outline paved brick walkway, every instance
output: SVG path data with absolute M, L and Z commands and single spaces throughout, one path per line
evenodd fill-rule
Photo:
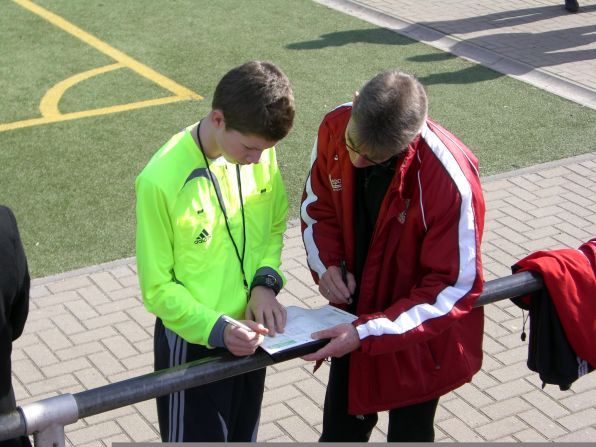
M 142 308 L 134 259 L 126 259 L 33 281 L 30 316 L 23 336 L 17 341 L 13 354 L 14 386 L 20 405 L 58 394 L 76 392 L 151 372 L 153 317 Z M 504 67 L 511 61 L 532 66 L 519 77 L 532 83 L 537 79 L 551 80 L 542 87 L 593 107 L 596 88 L 594 37 L 596 2 L 580 1 L 584 13 L 568 15 L 559 3 L 534 0 L 519 2 L 492 0 L 468 2 L 407 0 L 325 1 L 363 18 L 397 30 L 395 24 L 410 22 L 410 31 L 416 28 L 419 39 L 430 43 L 472 40 L 479 60 L 497 55 Z M 520 341 L 521 311 L 507 300 L 486 306 L 485 357 L 483 367 L 472 382 L 442 398 L 436 420 L 437 441 L 596 441 L 596 372 L 580 379 L 565 393 L 550 385 L 543 391 L 537 375 L 526 368 L 527 346 Z M 483 253 L 487 280 L 510 274 L 509 265 L 534 250 L 575 247 L 596 233 L 596 151 L 589 154 L 482 179 L 488 209 Z M 258 441 L 316 441 L 321 427 L 323 398 L 327 372 L 325 366 L 313 376 L 311 365 L 297 359 L 269 367 Z M 117 441 L 158 441 L 154 401 L 148 401 L 82 420 L 66 427 L 68 445 L 101 446 Z M 300 304 L 314 307 L 325 303 L 312 285 L 306 263 L 297 221 L 289 223 L 282 265 L 290 281 L 280 296 L 284 304 Z M 371 440 L 384 442 L 387 418 L 383 413 Z M 553 38 L 537 53 L 533 44 Z M 566 40 L 566 47 L 554 42 L 574 36 L 585 40 Z M 425 26 L 412 26 L 414 18 Z M 438 32 L 452 34 L 441 37 Z

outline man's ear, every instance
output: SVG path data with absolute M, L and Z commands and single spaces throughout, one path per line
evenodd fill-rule
M 353 97 L 353 101 L 352 99 L 353 104 L 355 104 L 359 95 L 359 91 L 355 91 Z
M 220 129 L 225 129 L 225 120 L 224 115 L 222 110 L 218 109 L 214 109 L 211 111 L 210 118 L 211 122 L 214 127 Z

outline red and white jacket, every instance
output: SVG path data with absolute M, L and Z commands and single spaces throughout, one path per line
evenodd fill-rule
M 459 139 L 429 119 L 396 165 L 396 172 L 381 206 L 362 274 L 355 324 L 362 346 L 351 354 L 349 381 L 349 414 L 364 414 L 422 402 L 442 395 L 469 381 L 482 364 L 483 310 L 471 308 L 483 288 L 480 246 L 484 223 L 485 207 L 478 174 L 477 159 Z M 354 170 L 345 145 L 345 131 L 351 112 L 351 104 L 346 104 L 329 113 L 320 125 L 311 160 L 311 169 L 306 183 L 301 206 L 302 231 L 309 266 L 316 283 L 328 267 L 346 260 L 349 272 L 354 270 Z

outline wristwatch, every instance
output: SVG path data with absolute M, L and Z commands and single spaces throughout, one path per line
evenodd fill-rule
M 268 288 L 274 291 L 276 295 L 280 292 L 281 288 L 280 282 L 274 275 L 268 274 L 256 276 L 253 279 L 250 290 L 257 286 L 263 286 Z

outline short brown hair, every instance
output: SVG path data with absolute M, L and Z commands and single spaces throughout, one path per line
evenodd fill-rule
M 231 70 L 221 79 L 216 88 L 212 103 L 212 108 L 221 110 L 224 116 L 226 127 L 248 135 L 255 135 L 273 141 L 279 141 L 287 135 L 292 126 L 295 113 L 293 92 L 287 77 L 279 68 L 269 61 L 250 61 Z
M 351 114 L 352 124 L 355 131 L 354 143 L 363 148 L 369 156 L 386 157 L 396 155 L 404 151 L 420 130 L 427 115 L 427 98 L 423 85 L 413 76 L 394 69 L 382 72 L 366 83 L 355 100 Z

